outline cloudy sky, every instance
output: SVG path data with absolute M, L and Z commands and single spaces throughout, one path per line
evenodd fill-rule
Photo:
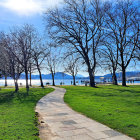
M 63 1 L 61 0 L 0 0 L 0 30 L 7 31 L 9 30 L 9 27 L 16 26 L 14 25 L 19 26 L 25 23 L 34 24 L 37 29 L 38 27 L 38 30 L 43 31 L 43 22 L 42 18 L 43 12 L 45 12 L 47 9 L 55 7 L 57 5 Z

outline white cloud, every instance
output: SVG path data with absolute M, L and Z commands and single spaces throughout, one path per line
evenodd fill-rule
M 0 2 L 0 6 L 1 6 L 12 11 L 16 12 L 16 14 L 29 16 L 30 15 L 36 14 L 37 13 L 41 13 L 48 8 L 51 8 L 55 6 L 60 2 L 63 0 L 4 0 Z

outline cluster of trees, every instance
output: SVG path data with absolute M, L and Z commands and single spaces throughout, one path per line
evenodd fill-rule
M 39 73 L 40 79 L 40 85 L 43 89 L 44 86 L 42 78 L 42 70 L 46 70 L 51 73 L 52 77 L 52 85 L 55 86 L 55 83 L 54 78 L 57 68 L 58 70 L 58 65 L 62 64 L 62 63 L 67 61 L 63 61 L 63 60 L 58 53 L 57 49 L 56 51 L 55 43 L 47 43 L 44 39 L 40 37 L 37 31 L 32 25 L 26 24 L 18 28 L 12 28 L 8 34 L 6 34 L 2 32 L 0 34 L 0 77 L 5 77 L 5 86 L 7 86 L 7 77 L 11 77 L 14 81 L 15 85 L 15 92 L 18 92 L 19 88 L 18 83 L 18 81 L 22 73 L 26 74 L 25 75 L 26 83 L 27 94 L 29 90 L 29 86 L 32 86 L 31 80 L 32 81 L 31 77 L 32 73 L 37 72 Z M 68 69 L 70 68 L 70 64 L 72 65 L 72 63 L 69 64 L 69 65 L 65 65 L 65 69 L 67 69 L 67 73 L 72 72 L 72 68 L 69 72 Z M 74 78 L 74 82 L 77 71 L 76 73 L 72 74 Z M 61 64 L 59 60 L 61 60 Z M 75 81 L 74 84 L 75 86 Z
M 51 73 L 52 77 L 52 85 L 55 86 L 55 83 L 54 78 L 57 68 L 58 70 L 58 65 L 63 64 L 64 61 L 65 63 L 65 72 L 69 73 L 73 76 L 74 80 L 74 86 L 75 84 L 75 77 L 78 71 L 77 67 L 76 69 L 76 73 L 74 68 L 73 70 L 71 67 L 75 68 L 76 65 L 75 60 L 70 63 L 67 66 L 66 60 L 62 59 L 58 53 L 58 51 L 56 51 L 55 43 L 48 43 L 40 37 L 35 28 L 31 25 L 26 24 L 18 28 L 14 28 L 9 32 L 11 33 L 6 34 L 2 32 L 0 34 L 0 75 L 1 77 L 5 77 L 5 86 L 7 86 L 7 77 L 9 77 L 13 78 L 15 85 L 15 92 L 19 91 L 18 81 L 22 73 L 25 73 L 26 84 L 27 94 L 29 90 L 29 86 L 32 86 L 31 80 L 31 76 L 34 72 L 38 71 L 40 78 L 40 83 L 41 87 L 44 87 L 42 78 L 42 74 L 41 74 L 44 69 Z M 67 56 L 67 58 L 67 63 L 69 60 Z M 61 64 L 59 60 L 61 60 Z
M 43 41 L 39 36 L 35 28 L 31 25 L 26 24 L 19 28 L 13 28 L 8 34 L 2 33 L 0 35 L 0 74 L 5 77 L 5 86 L 7 86 L 7 77 L 10 77 L 14 79 L 15 86 L 15 90 L 16 92 L 19 90 L 18 81 L 22 73 L 25 73 L 26 84 L 27 94 L 29 90 L 29 86 L 31 86 L 32 85 L 31 80 L 31 74 L 36 71 L 38 71 L 40 78 L 41 87 L 44 87 L 42 79 L 41 71 L 43 67 L 43 62 L 49 62 L 49 59 L 51 59 L 50 53 L 51 51 L 42 43 Z M 29 80 L 30 78 L 30 82 L 29 84 Z
M 55 43 L 56 42 L 60 48 L 60 46 L 64 48 L 71 54 L 77 55 L 82 60 L 82 64 L 84 64 L 87 66 L 87 70 L 89 74 L 90 80 L 90 86 L 95 87 L 95 79 L 94 81 L 95 72 L 98 66 L 110 70 L 113 76 L 113 83 L 117 86 L 117 81 L 116 72 L 118 69 L 122 71 L 122 85 L 126 87 L 126 75 L 125 75 L 128 65 L 134 61 L 137 63 L 140 59 L 139 34 L 139 11 L 136 3 L 132 0 L 118 0 L 111 2 L 112 1 L 93 0 L 88 1 L 86 0 L 64 0 L 64 4 L 59 7 L 51 10 L 47 12 L 45 17 L 46 21 L 46 25 L 48 33 Z
M 64 0 L 63 5 L 57 8 L 53 9 L 49 11 L 45 14 L 45 21 L 47 32 L 50 38 L 49 39 L 53 43 L 46 43 L 38 34 L 36 30 L 33 26 L 26 24 L 19 28 L 13 28 L 8 34 L 0 33 L 0 76 L 5 76 L 5 87 L 7 84 L 7 77 L 13 77 L 15 84 L 15 89 L 16 93 L 19 90 L 18 83 L 21 73 L 25 73 L 27 92 L 32 84 L 31 81 L 31 75 L 34 71 L 38 71 L 40 78 L 41 87 L 44 87 L 41 74 L 41 69 L 46 68 L 52 75 L 53 85 L 55 85 L 54 79 L 55 73 L 60 63 L 59 58 L 65 73 L 66 72 L 73 76 L 73 83 L 75 86 L 75 77 L 81 66 L 86 68 L 86 70 L 89 74 L 90 82 L 90 86 L 95 87 L 95 73 L 98 67 L 109 70 L 112 74 L 113 78 L 113 84 L 117 85 L 116 70 L 122 71 L 122 85 L 126 87 L 126 77 L 125 72 L 130 63 L 134 62 L 137 63 L 140 61 L 139 32 L 139 12 L 137 6 L 134 2 L 130 0 L 118 1 L 117 0 L 112 3 L 110 1 L 104 2 L 101 0 L 92 0 L 88 1 L 84 0 Z M 60 55 L 55 52 L 57 48 L 61 50 L 62 49 L 61 53 L 64 53 L 63 58 L 60 59 Z M 30 77 L 28 80 L 28 76 Z

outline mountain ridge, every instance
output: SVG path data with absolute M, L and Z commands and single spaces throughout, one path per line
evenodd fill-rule
M 62 72 L 56 72 L 55 77 L 55 79 L 72 79 L 74 78 L 70 75 Z M 130 72 L 126 72 L 126 77 L 140 77 L 140 71 L 128 71 Z M 42 74 L 42 79 L 52 79 L 52 77 L 51 73 L 49 74 Z M 103 76 L 95 76 L 95 79 L 100 79 L 100 77 L 111 78 L 112 78 L 112 75 L 111 74 L 107 74 Z M 89 79 L 89 75 L 88 77 L 84 77 L 83 75 L 80 75 L 76 76 L 76 79 Z M 39 76 L 40 75 L 36 75 L 32 74 L 31 78 L 34 79 L 40 79 Z M 117 77 L 117 78 L 121 78 L 121 71 L 120 73 L 116 73 Z M 21 79 L 25 79 L 25 74 L 21 74 L 20 80 Z M 8 77 L 7 79 L 13 79 L 9 77 Z M 5 77 L 1 78 L 4 79 L 4 78 Z

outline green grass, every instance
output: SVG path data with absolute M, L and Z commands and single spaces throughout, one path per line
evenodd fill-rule
M 46 89 L 38 88 L 31 88 L 29 92 L 29 96 L 26 96 L 26 90 L 25 88 L 21 88 L 19 92 L 19 93 L 14 94 L 14 89 L 1 89 L 0 92 L 0 140 L 19 140 L 17 139 L 24 140 L 36 140 L 40 139 L 38 137 L 39 132 L 37 126 L 37 117 L 35 116 L 35 112 L 34 110 L 37 102 L 40 98 L 44 96 L 48 93 L 53 91 L 53 89 L 51 88 L 44 88 Z
M 126 134 L 137 139 L 138 140 L 140 140 L 140 86 L 128 86 L 130 87 L 115 86 L 109 85 L 111 86 L 99 86 L 98 88 L 86 87 L 80 87 L 68 86 L 64 87 L 67 91 L 64 97 L 64 101 L 71 107 L 75 110 L 89 117 L 110 127 Z

